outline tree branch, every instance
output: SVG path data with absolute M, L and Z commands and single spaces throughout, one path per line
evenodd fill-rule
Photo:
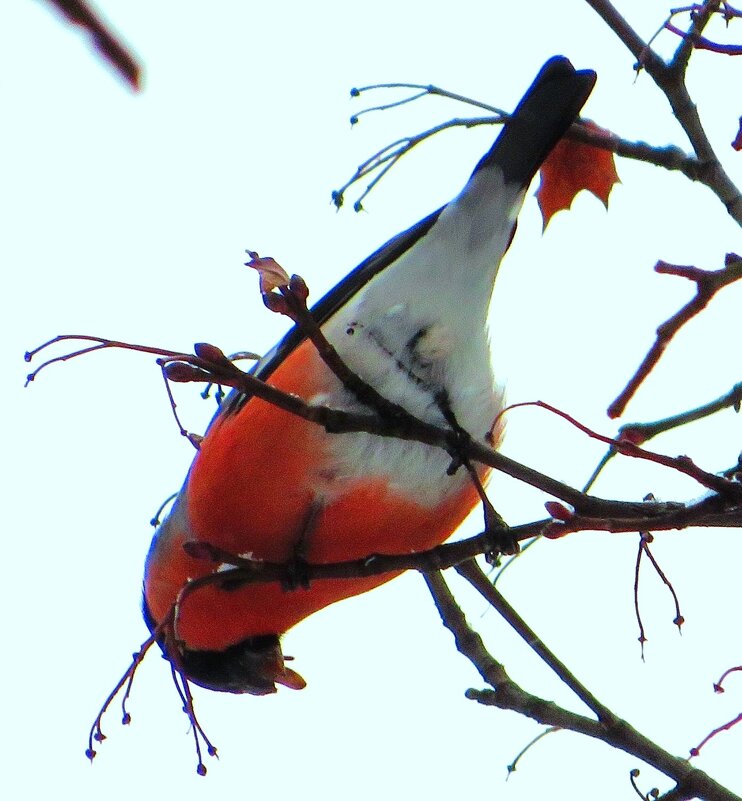
M 722 288 L 742 278 L 742 258 L 734 254 L 727 254 L 724 269 L 713 271 L 704 271 L 692 266 L 672 265 L 660 260 L 654 268 L 657 273 L 681 276 L 696 283 L 696 295 L 672 317 L 658 327 L 654 343 L 631 379 L 619 395 L 608 408 L 607 413 L 610 418 L 615 418 L 620 416 L 639 387 L 660 359 L 664 351 L 680 328 L 702 311 Z
M 698 113 L 685 84 L 685 75 L 689 55 L 686 41 L 679 48 L 673 61 L 669 64 L 665 63 L 618 12 L 609 0 L 586 0 L 637 59 L 638 68 L 644 68 L 665 95 L 677 120 L 688 137 L 701 166 L 697 179 L 713 191 L 722 202 L 730 215 L 738 224 L 742 226 L 742 195 L 724 170 L 704 130 Z M 705 0 L 689 31 L 698 35 L 712 14 L 719 10 L 720 0 Z
M 128 48 L 103 20 L 101 16 L 84 0 L 46 0 L 53 6 L 71 23 L 78 26 L 88 33 L 94 48 L 113 68 L 134 91 L 141 89 L 142 69 L 136 58 Z
M 557 726 L 591 736 L 641 759 L 675 781 L 678 789 L 692 797 L 696 796 L 707 801 L 739 801 L 738 797 L 703 772 L 692 767 L 687 760 L 669 754 L 607 708 L 572 674 L 507 602 L 473 560 L 460 564 L 456 569 L 500 614 L 529 646 L 598 717 L 598 722 L 565 710 L 552 703 L 526 693 L 505 674 L 506 679 L 501 686 L 484 677 L 494 687 L 494 691 L 468 691 L 467 696 L 481 703 L 518 711 L 546 725 Z M 456 643 L 475 644 L 462 653 L 482 663 L 482 652 L 487 653 L 477 635 L 464 637 L 456 633 Z M 452 616 L 448 618 L 458 629 L 467 625 L 462 613 L 460 618 Z M 493 678 L 503 677 L 504 669 L 497 663 L 499 670 L 488 669 L 487 674 Z M 444 611 L 450 615 L 451 598 L 445 597 Z

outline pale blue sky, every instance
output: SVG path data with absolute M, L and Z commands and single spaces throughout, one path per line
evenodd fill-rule
M 199 718 L 221 752 L 205 779 L 197 778 L 191 742 L 165 663 L 152 653 L 138 677 L 130 705 L 134 723 L 122 730 L 115 710 L 106 721 L 107 739 L 92 769 L 83 757 L 89 723 L 146 633 L 138 610 L 143 559 L 152 533 L 148 521 L 163 498 L 179 486 L 194 452 L 174 426 L 157 369 L 148 357 L 108 352 L 54 367 L 24 391 L 22 352 L 58 332 L 88 333 L 181 349 L 209 340 L 227 350 L 270 348 L 285 324 L 262 308 L 255 276 L 241 266 L 248 247 L 305 276 L 315 299 L 382 242 L 453 196 L 496 134 L 492 128 L 453 132 L 417 149 L 364 202 L 368 213 L 334 212 L 329 197 L 361 161 L 385 143 L 469 110 L 434 98 L 363 120 L 351 132 L 349 115 L 392 95 L 348 100 L 349 88 L 382 81 L 431 82 L 511 109 L 546 58 L 559 52 L 600 75 L 585 114 L 628 138 L 686 146 L 665 102 L 646 75 L 635 81 L 631 58 L 584 2 L 508 2 L 244 3 L 105 0 L 98 5 L 146 63 L 145 91 L 135 97 L 92 54 L 79 34 L 58 21 L 42 3 L 14 1 L 0 9 L 2 134 L 0 259 L 5 277 L 4 333 L 0 346 L 4 377 L 6 510 L 2 697 L 5 766 L 0 781 L 18 798 L 126 799 L 166 794 L 184 801 L 206 794 L 338 799 L 495 797 L 518 801 L 553 792 L 573 798 L 629 798 L 628 773 L 638 762 L 567 733 L 550 737 L 531 753 L 506 785 L 506 765 L 539 729 L 528 721 L 467 702 L 462 693 L 482 683 L 443 630 L 420 577 L 413 575 L 316 615 L 287 635 L 285 646 L 310 686 L 265 699 L 197 692 Z M 717 269 L 726 251 L 740 248 L 738 231 L 709 191 L 656 168 L 621 161 L 608 215 L 595 198 L 582 196 L 541 235 L 536 202 L 529 198 L 498 282 L 492 321 L 495 366 L 513 401 L 542 398 L 606 433 L 616 431 L 603 412 L 640 360 L 660 323 L 691 296 L 681 280 L 652 274 L 657 258 Z M 742 689 L 715 698 L 710 683 L 741 656 L 737 635 L 738 532 L 661 534 L 655 550 L 680 594 L 688 626 L 678 638 L 669 597 L 647 571 L 641 597 L 649 638 L 646 664 L 640 661 L 631 597 L 636 536 L 586 533 L 541 546 L 511 571 L 501 588 L 536 630 L 605 702 L 672 752 L 682 755 L 709 729 L 737 713 Z M 731 288 L 681 334 L 625 418 L 653 419 L 716 397 L 739 380 L 739 288 Z M 577 486 L 590 474 L 602 450 L 544 412 L 528 409 L 510 415 L 505 452 Z M 731 174 L 742 181 L 739 157 L 728 146 L 736 131 L 741 62 L 701 53 L 690 76 L 702 114 Z M 494 653 L 527 689 L 583 710 L 484 605 L 451 580 Z M 686 452 L 709 470 L 732 465 L 740 449 L 740 420 L 729 412 L 656 442 L 665 453 Z M 595 490 L 605 497 L 687 499 L 702 494 L 697 484 L 652 466 L 616 462 Z M 498 477 L 491 491 L 496 508 L 513 524 L 542 516 L 545 496 Z M 740 792 L 740 729 L 707 750 L 697 764 Z M 619 6 L 645 37 L 662 22 L 665 3 L 627 0 Z M 179 407 L 192 431 L 202 429 L 212 410 L 188 388 L 178 389 Z M 640 779 L 645 790 L 658 780 L 646 769 Z

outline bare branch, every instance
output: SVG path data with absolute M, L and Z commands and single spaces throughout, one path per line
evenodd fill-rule
M 633 531 L 681 528 L 693 525 L 739 525 L 740 506 L 734 499 L 735 482 L 719 478 L 724 495 L 731 493 L 729 499 L 714 494 L 695 504 L 664 502 L 633 502 L 609 500 L 589 495 L 514 460 L 476 440 L 463 440 L 458 432 L 426 423 L 395 407 L 393 414 L 359 413 L 308 404 L 297 396 L 285 393 L 241 370 L 224 355 L 213 361 L 206 357 L 222 352 L 213 346 L 200 345 L 195 355 L 93 337 L 80 337 L 85 341 L 95 341 L 95 346 L 49 360 L 31 375 L 36 376 L 44 366 L 102 348 L 119 348 L 164 355 L 158 361 L 169 379 L 180 382 L 211 382 L 231 387 L 249 396 L 259 397 L 286 411 L 323 427 L 329 433 L 365 432 L 387 437 L 394 437 L 440 447 L 457 459 L 463 457 L 503 472 L 569 504 L 575 511 L 568 519 L 548 520 L 527 526 L 524 530 L 514 529 L 518 540 L 542 533 L 553 538 L 578 530 Z M 48 344 L 75 338 L 69 335 L 52 339 Z M 30 353 L 35 355 L 46 346 L 41 346 Z M 625 442 L 621 448 L 637 447 Z
M 346 191 L 353 185 L 374 173 L 376 174 L 372 181 L 368 184 L 354 205 L 354 210 L 358 212 L 363 210 L 362 202 L 390 169 L 404 156 L 420 143 L 445 130 L 457 127 L 471 128 L 481 125 L 488 125 L 501 123 L 505 121 L 506 117 L 487 117 L 481 118 L 455 118 L 430 128 L 420 133 L 399 139 L 389 144 L 370 157 L 359 166 L 349 180 L 338 189 L 332 191 L 332 200 L 338 209 L 343 205 Z
M 595 10 L 637 59 L 638 67 L 645 69 L 665 95 L 677 119 L 690 141 L 694 151 L 701 164 L 698 179 L 714 192 L 724 205 L 730 215 L 738 224 L 742 225 L 742 195 L 722 167 L 705 132 L 696 107 L 685 85 L 685 75 L 688 57 L 686 39 L 681 46 L 670 64 L 665 63 L 618 12 L 609 0 L 585 0 Z M 698 35 L 708 20 L 708 16 L 719 10 L 720 0 L 706 0 L 701 6 L 701 10 L 695 17 L 689 33 Z
M 641 444 L 660 434 L 673 429 L 704 418 L 724 409 L 732 407 L 738 412 L 742 401 L 742 382 L 734 385 L 730 391 L 712 401 L 690 410 L 655 421 L 642 423 L 638 422 L 626 424 L 619 429 L 619 438 Z
M 455 568 L 501 615 L 537 654 L 598 717 L 596 722 L 530 696 L 528 707 L 517 710 L 545 724 L 573 730 L 599 739 L 609 745 L 633 755 L 654 767 L 675 781 L 680 791 L 688 793 L 688 798 L 696 797 L 710 801 L 738 801 L 738 797 L 699 770 L 692 768 L 688 761 L 669 754 L 617 716 L 594 696 L 548 648 L 494 587 L 475 562 L 469 560 Z M 505 693 L 495 684 L 495 691 L 468 691 L 467 696 L 479 702 L 512 709 L 512 686 L 522 691 L 509 677 Z
M 655 342 L 652 346 L 639 367 L 624 389 L 608 408 L 607 413 L 609 417 L 615 418 L 620 416 L 639 387 L 657 363 L 668 345 L 680 328 L 706 307 L 718 291 L 724 287 L 742 278 L 742 259 L 735 254 L 728 254 L 723 269 L 714 271 L 704 271 L 692 266 L 672 265 L 660 260 L 655 266 L 655 271 L 659 273 L 680 276 L 696 283 L 696 296 L 658 328 Z

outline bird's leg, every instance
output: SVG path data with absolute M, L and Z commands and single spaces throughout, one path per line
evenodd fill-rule
M 518 541 L 514 539 L 507 524 L 495 509 L 484 490 L 479 473 L 466 455 L 466 446 L 472 439 L 471 435 L 458 423 L 456 416 L 451 406 L 447 392 L 443 389 L 436 394 L 436 402 L 441 412 L 449 425 L 456 435 L 457 442 L 453 449 L 451 463 L 447 471 L 451 476 L 462 466 L 466 469 L 477 491 L 483 508 L 485 532 L 491 542 L 491 547 L 487 549 L 486 560 L 494 565 L 501 554 L 514 555 L 520 551 Z
M 293 591 L 299 589 L 309 589 L 310 583 L 308 572 L 308 558 L 311 535 L 318 517 L 322 509 L 322 504 L 315 500 L 311 505 L 297 537 L 291 557 L 286 564 L 286 576 L 282 583 L 283 588 L 288 591 Z

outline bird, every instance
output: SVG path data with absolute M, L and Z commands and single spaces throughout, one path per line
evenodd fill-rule
M 468 470 L 451 470 L 451 455 L 436 446 L 363 432 L 331 433 L 260 398 L 234 390 L 222 404 L 210 424 L 170 512 L 155 533 L 145 563 L 143 610 L 145 621 L 169 661 L 183 678 L 214 691 L 262 695 L 277 692 L 277 685 L 301 690 L 307 682 L 286 663 L 280 637 L 304 618 L 337 601 L 366 592 L 398 574 L 315 580 L 289 590 L 281 582 L 235 583 L 206 582 L 186 594 L 188 583 L 224 568 L 194 555 L 188 544 L 201 543 L 246 559 L 289 564 L 300 556 L 312 565 L 367 558 L 371 554 L 413 554 L 445 542 L 481 499 Z M 487 316 L 498 267 L 512 240 L 525 193 L 541 164 L 578 116 L 596 81 L 593 70 L 576 70 L 567 58 L 556 56 L 546 62 L 457 197 L 386 243 L 346 276 L 311 309 L 315 320 L 348 368 L 383 397 L 424 422 L 459 431 L 497 447 L 502 433 L 499 421 L 505 400 L 493 372 Z M 293 328 L 253 369 L 254 376 L 311 404 L 369 413 L 368 400 L 342 383 L 326 365 L 300 325 Z M 480 480 L 486 479 L 486 468 L 475 467 Z M 177 635 L 172 613 L 177 604 Z

